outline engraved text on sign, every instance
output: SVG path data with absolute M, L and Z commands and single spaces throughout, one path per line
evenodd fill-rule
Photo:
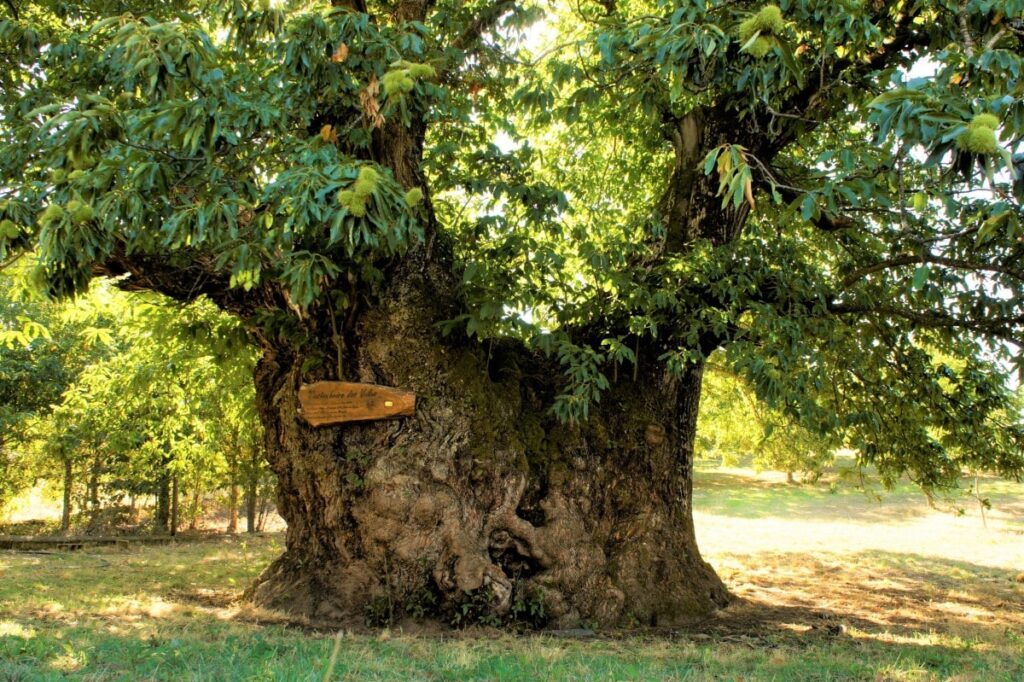
M 414 415 L 416 395 L 409 391 L 371 384 L 326 381 L 309 384 L 302 384 L 298 393 L 302 416 L 313 426 L 317 426 L 355 421 L 387 419 Z

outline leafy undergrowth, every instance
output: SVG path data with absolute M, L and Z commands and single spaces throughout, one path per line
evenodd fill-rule
M 29 520 L 0 522 L 0 535 L 5 536 L 52 536 L 58 534 L 60 525 L 58 521 L 47 519 L 31 519 Z
M 1024 562 L 1024 536 L 996 514 L 983 529 L 979 519 L 934 511 L 907 496 L 888 517 L 853 496 L 758 483 L 754 475 L 732 472 L 733 479 L 713 479 L 698 492 L 698 525 L 706 554 L 739 598 L 737 603 L 693 630 L 602 634 L 591 640 L 567 640 L 548 635 L 514 637 L 487 630 L 422 634 L 397 631 L 351 633 L 342 636 L 333 679 L 488 680 L 576 679 L 779 680 L 1024 680 L 1024 586 L 1016 577 Z M 241 589 L 282 549 L 280 534 L 205 542 L 50 554 L 0 553 L 0 680 L 90 679 L 95 680 L 322 680 L 335 643 L 332 635 L 290 627 L 274 615 L 236 604 Z M 923 520 L 947 529 L 947 553 L 931 540 L 918 547 L 907 540 Z M 756 494 L 762 518 L 751 518 L 712 501 L 722 495 L 740 498 Z M 832 528 L 828 549 L 806 544 L 802 534 L 827 532 L 807 525 L 816 522 Z M 1024 498 L 1021 488 L 1006 488 L 1006 504 Z M 992 549 L 971 561 L 962 555 Z

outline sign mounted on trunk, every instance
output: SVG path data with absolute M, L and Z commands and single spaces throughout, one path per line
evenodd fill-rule
M 310 384 L 304 384 L 299 388 L 298 396 L 301 407 L 300 413 L 309 424 L 317 426 L 348 422 L 399 418 L 414 415 L 416 397 L 413 392 L 371 384 L 329 381 L 321 381 Z

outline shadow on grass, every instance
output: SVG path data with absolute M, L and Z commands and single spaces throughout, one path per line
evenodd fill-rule
M 393 635 L 388 639 L 354 636 L 343 638 L 332 679 L 416 680 L 824 680 L 901 680 L 906 679 L 1019 680 L 1024 672 L 1024 659 L 1008 648 L 972 645 L 953 640 L 888 641 L 868 638 L 814 636 L 794 645 L 792 638 L 756 641 L 717 636 L 697 639 L 684 634 L 671 637 L 635 637 L 574 643 L 542 637 L 515 638 L 497 635 L 443 639 L 430 639 Z M 113 680 L 322 680 L 333 646 L 332 638 L 275 630 L 215 636 L 191 631 L 169 631 L 147 638 L 108 634 L 88 626 L 48 633 L 38 630 L 32 637 L 0 636 L 0 678 L 8 682 L 70 679 Z
M 720 571 L 738 601 L 701 625 L 715 632 L 833 634 L 855 632 L 858 637 L 896 636 L 904 638 L 935 634 L 960 641 L 1016 642 L 1018 646 L 1024 644 L 1024 585 L 1014 571 L 922 555 L 875 551 L 851 554 L 810 556 L 804 553 L 761 553 L 753 555 L 722 555 Z
M 582 642 L 480 633 L 452 638 L 425 638 L 392 634 L 387 637 L 349 636 L 342 638 L 333 679 L 418 680 L 781 680 L 902 680 L 906 679 L 1019 680 L 1024 672 L 1024 657 L 1014 655 L 1012 646 L 974 646 L 955 639 L 931 638 L 897 641 L 868 637 L 813 635 L 801 637 L 738 637 L 725 633 L 619 637 Z M 244 630 L 226 624 L 165 627 L 149 635 L 112 634 L 90 623 L 52 630 L 41 623 L 29 632 L 0 636 L 0 678 L 8 682 L 67 679 L 138 680 L 322 680 L 333 645 L 332 637 L 305 634 L 276 627 Z

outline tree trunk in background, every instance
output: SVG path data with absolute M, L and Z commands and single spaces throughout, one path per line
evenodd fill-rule
M 192 492 L 189 511 L 189 526 L 188 528 L 191 532 L 197 530 L 200 513 L 200 503 L 202 491 L 201 486 L 197 481 Z
M 62 513 L 60 527 L 60 533 L 65 534 L 69 531 L 70 525 L 72 499 L 73 477 L 73 467 L 70 458 L 64 460 L 63 465 L 64 470 L 63 479 L 63 494 Z
M 438 288 L 413 276 L 392 287 L 386 298 L 363 315 L 347 343 L 346 379 L 411 389 L 419 396 L 414 418 L 313 429 L 298 416 L 297 394 L 303 358 L 284 348 L 267 350 L 256 370 L 257 403 L 265 429 L 267 456 L 278 480 L 278 510 L 288 523 L 286 550 L 247 591 L 248 597 L 263 606 L 284 610 L 318 623 L 345 623 L 356 619 L 378 624 L 413 614 L 453 622 L 482 617 L 519 618 L 533 624 L 669 625 L 704 615 L 728 601 L 726 589 L 701 557 L 694 536 L 691 502 L 693 447 L 702 368 L 693 366 L 682 378 L 670 378 L 652 364 L 614 384 L 586 424 L 561 426 L 548 413 L 557 364 L 516 350 L 500 350 L 489 359 L 477 345 L 438 337 L 435 322 L 451 314 L 438 308 Z
M 268 496 L 264 494 L 260 494 L 258 497 L 259 502 L 258 507 L 258 511 L 256 515 L 256 530 L 262 533 L 264 531 L 269 509 L 269 501 Z
M 246 490 L 246 532 L 252 534 L 256 532 L 257 489 L 258 485 L 258 479 L 256 474 L 252 473 L 247 481 Z
M 179 488 L 177 475 L 173 475 L 171 479 L 170 519 L 170 533 L 173 537 L 177 534 L 179 521 Z
M 237 533 L 238 525 L 239 489 L 237 481 L 237 471 L 232 473 L 229 489 L 228 507 L 229 505 L 229 520 L 226 532 L 232 534 Z
M 94 458 L 90 467 L 88 485 L 88 502 L 90 509 L 91 516 L 94 518 L 99 509 L 99 501 L 98 494 L 99 484 L 98 480 L 100 471 L 100 462 L 99 457 Z
M 170 501 L 171 497 L 170 492 L 170 474 L 164 470 L 158 483 L 156 506 L 154 514 L 155 530 L 159 532 L 169 532 L 170 528 Z

